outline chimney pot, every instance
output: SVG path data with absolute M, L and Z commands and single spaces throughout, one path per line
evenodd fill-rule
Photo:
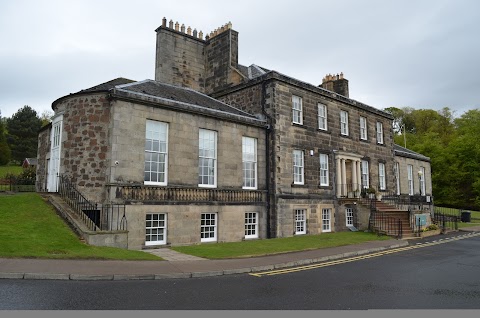
M 190 26 L 188 26 L 187 30 L 187 34 L 190 35 L 192 35 L 192 30 Z
M 162 19 L 162 27 L 166 27 L 166 25 L 167 21 L 165 17 Z
M 194 29 L 193 32 L 193 36 L 197 38 L 198 36 L 197 37 L 198 33 L 196 29 Z
M 181 32 L 184 33 L 185 33 L 185 26 L 183 23 L 181 26 Z
M 175 24 L 175 30 L 178 31 L 179 31 L 179 25 L 178 20 Z
M 172 29 L 173 29 L 173 20 L 170 20 L 169 23 L 169 28 Z
M 201 30 L 199 33 L 199 37 L 202 41 L 203 39 L 203 33 Z

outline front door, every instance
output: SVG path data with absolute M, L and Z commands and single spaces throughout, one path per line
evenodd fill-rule
M 52 125 L 51 138 L 50 136 L 51 147 L 49 165 L 48 169 L 47 190 L 49 192 L 58 192 L 58 176 L 60 169 L 61 138 L 62 134 L 62 120 L 64 116 L 60 115 L 53 120 Z

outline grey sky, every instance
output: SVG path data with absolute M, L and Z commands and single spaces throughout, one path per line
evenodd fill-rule
M 447 106 L 461 114 L 466 110 L 480 107 L 480 1 L 411 0 L 397 1 L 380 0 L 290 1 L 206 1 L 174 0 L 104 1 L 100 0 L 58 1 L 0 0 L 0 109 L 3 117 L 9 117 L 24 105 L 29 105 L 39 112 L 49 109 L 55 99 L 118 77 L 125 77 L 135 80 L 154 79 L 155 31 L 164 16 L 206 33 L 230 21 L 239 33 L 239 63 L 245 65 L 256 64 L 312 84 L 318 85 L 325 74 L 343 72 L 349 81 L 351 98 L 381 109 L 389 106 L 438 109 Z

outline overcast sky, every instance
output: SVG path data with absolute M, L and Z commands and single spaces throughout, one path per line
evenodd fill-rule
M 0 0 L 0 109 L 3 117 L 9 117 L 25 104 L 33 107 L 39 114 L 51 108 L 52 101 L 60 97 L 120 77 L 136 80 L 154 79 L 155 57 L 155 30 L 165 17 L 207 33 L 231 21 L 235 30 L 239 32 L 239 63 L 245 65 L 255 64 L 318 86 L 326 74 L 343 72 L 349 83 L 351 98 L 380 109 L 392 106 L 439 109 L 448 106 L 460 115 L 466 110 L 480 108 L 480 1 L 410 0 L 382 0 L 288 1 L 278 0 L 259 1 L 139 0 L 135 1 L 77 0 Z

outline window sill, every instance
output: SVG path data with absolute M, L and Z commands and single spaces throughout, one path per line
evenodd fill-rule
M 299 184 L 293 183 L 292 182 L 291 187 L 296 187 L 300 188 L 307 187 L 307 185 L 305 184 Z
M 199 184 L 198 187 L 201 188 L 214 189 L 218 187 L 215 185 L 203 185 Z
M 304 124 L 296 123 L 292 122 L 292 126 L 299 128 L 307 129 L 305 128 L 307 128 Z

